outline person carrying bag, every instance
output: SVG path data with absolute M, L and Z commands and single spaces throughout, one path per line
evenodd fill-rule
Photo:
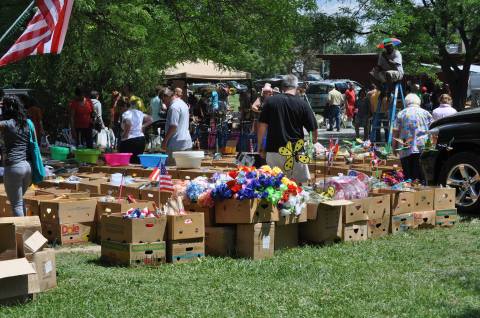
M 23 197 L 30 186 L 32 182 L 32 174 L 34 183 L 42 182 L 45 172 L 35 133 L 35 129 L 32 121 L 28 120 L 24 106 L 20 99 L 16 96 L 8 96 L 3 99 L 2 103 L 3 120 L 0 121 L 0 127 L 5 145 L 2 157 L 4 165 L 4 181 L 7 197 L 10 202 L 13 216 L 25 216 L 25 210 Z

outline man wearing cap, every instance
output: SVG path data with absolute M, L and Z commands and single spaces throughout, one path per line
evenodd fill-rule
M 278 94 L 267 99 L 260 114 L 257 137 L 260 155 L 266 159 L 268 165 L 272 167 L 276 166 L 283 169 L 287 158 L 279 154 L 279 149 L 286 146 L 288 142 L 295 144 L 299 139 L 304 139 L 305 135 L 305 131 L 312 133 L 312 141 L 316 145 L 318 134 L 318 126 L 313 111 L 303 99 L 296 95 L 298 84 L 298 80 L 296 76 L 292 75 L 288 75 L 283 78 L 282 86 L 283 94 Z M 308 165 L 300 163 L 295 160 L 292 169 L 288 171 L 284 171 L 287 176 L 293 178 L 297 181 L 303 183 L 307 182 L 310 177 Z M 262 142 L 268 129 L 268 132 L 265 147 Z
M 400 52 L 394 48 L 393 43 L 390 41 L 384 43 L 384 51 L 380 55 L 376 66 L 373 71 L 373 77 L 382 84 L 385 83 L 393 83 L 398 82 L 402 80 L 404 74 L 402 62 L 402 56 Z

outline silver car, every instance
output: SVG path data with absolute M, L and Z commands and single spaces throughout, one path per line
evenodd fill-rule
M 331 88 L 335 86 L 337 90 L 344 94 L 348 87 L 349 82 L 353 84 L 355 89 L 357 96 L 359 92 L 363 87 L 357 82 L 348 80 L 324 80 L 326 81 L 310 82 L 306 92 L 308 98 L 314 112 L 318 114 L 323 114 L 324 110 L 326 106 L 328 97 L 328 93 Z

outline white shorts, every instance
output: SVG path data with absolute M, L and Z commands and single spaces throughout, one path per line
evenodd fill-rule
M 286 177 L 293 179 L 297 182 L 302 183 L 307 183 L 310 178 L 309 168 L 307 164 L 303 164 L 295 161 L 293 169 L 289 171 L 285 171 L 284 166 L 286 159 L 285 157 L 277 153 L 271 152 L 266 153 L 266 158 L 267 164 L 271 167 L 279 167 L 284 173 Z

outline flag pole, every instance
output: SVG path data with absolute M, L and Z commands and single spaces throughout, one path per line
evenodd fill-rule
M 0 38 L 0 43 L 6 38 L 21 20 L 27 15 L 30 10 L 34 7 L 35 1 L 32 1 L 28 6 L 23 12 L 15 21 Z

